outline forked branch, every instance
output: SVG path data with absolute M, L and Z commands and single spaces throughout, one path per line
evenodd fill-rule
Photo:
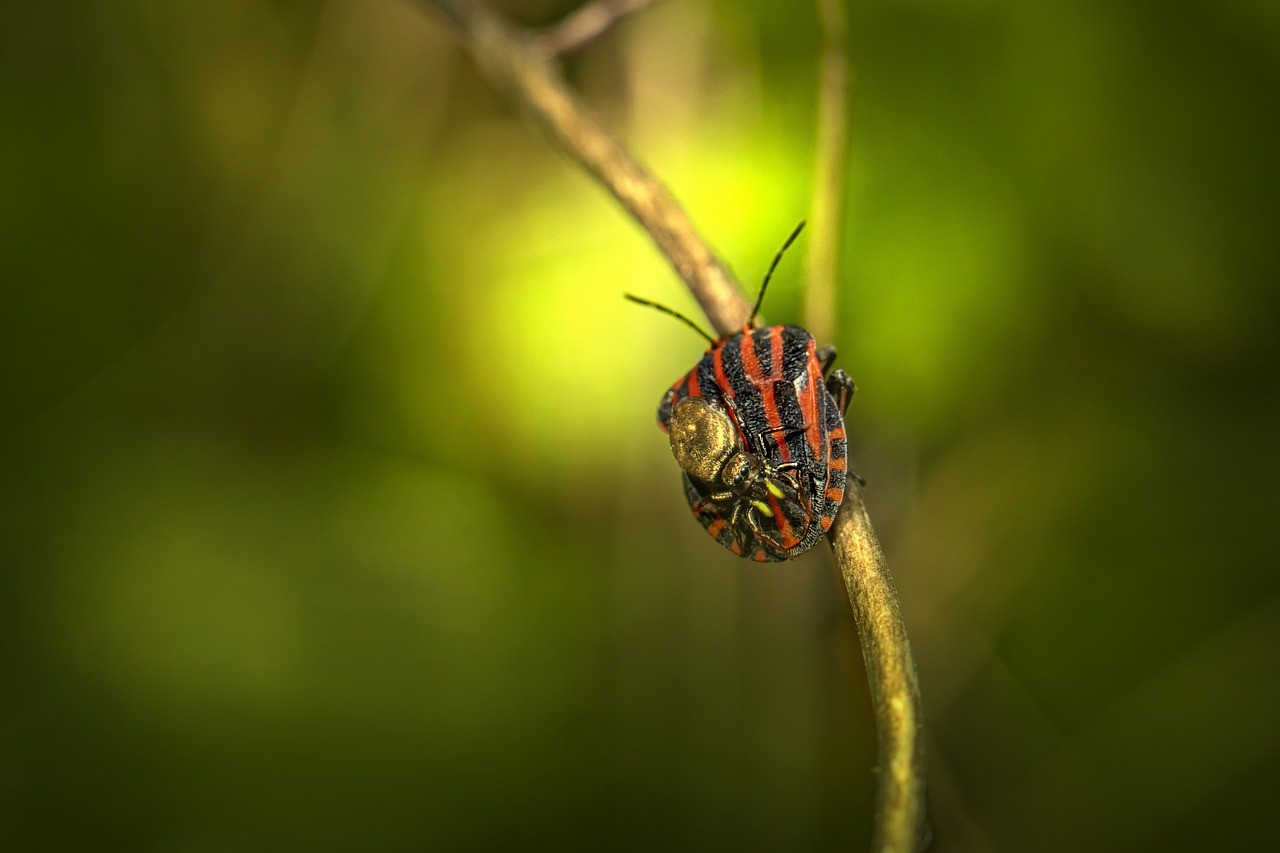
M 626 17 L 635 13 L 650 4 L 653 0 L 595 0 L 580 7 L 557 24 L 537 37 L 537 46 L 549 56 L 562 56 L 579 50 L 602 35 Z
M 566 152 L 587 169 L 645 229 L 687 285 L 717 332 L 723 335 L 739 330 L 752 310 L 738 288 L 673 196 L 569 90 L 553 63 L 553 57 L 587 42 L 631 8 L 644 2 L 603 2 L 587 16 L 591 26 L 569 19 L 540 38 L 518 29 L 475 0 L 414 0 L 443 14 L 489 80 L 505 91 Z M 840 511 L 828 535 L 850 597 L 866 663 L 878 730 L 880 777 L 877 793 L 873 850 L 916 853 L 925 835 L 925 800 L 922 714 L 915 670 L 894 586 L 856 483 L 851 480 Z
M 722 334 L 739 329 L 751 310 L 722 264 L 697 233 L 691 221 L 669 190 L 572 94 L 549 59 L 531 35 L 518 30 L 481 3 L 470 0 L 416 0 L 443 13 L 458 31 L 466 48 L 493 83 L 508 93 L 516 103 L 566 151 L 600 181 L 645 229 L 687 285 L 716 330 Z

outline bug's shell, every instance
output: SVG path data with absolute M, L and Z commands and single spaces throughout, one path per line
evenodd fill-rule
M 665 395 L 658 409 L 658 423 L 667 432 L 673 406 L 684 397 L 701 397 L 724 409 L 734 421 L 746 450 L 773 467 L 796 462 L 795 473 L 801 484 L 800 494 L 767 497 L 774 516 L 764 520 L 782 548 L 753 533 L 743 522 L 736 529 L 708 498 L 709 486 L 683 473 L 687 501 L 700 522 L 719 543 L 737 555 L 763 562 L 783 561 L 802 554 L 819 541 L 831 525 L 844 495 L 847 467 L 847 442 L 842 412 L 825 385 L 812 336 L 799 326 L 777 326 L 744 330 L 716 342 L 690 372 L 677 381 Z

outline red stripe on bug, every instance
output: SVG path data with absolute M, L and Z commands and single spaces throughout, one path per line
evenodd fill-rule
M 834 520 L 832 516 L 822 516 L 821 521 L 821 525 L 824 532 L 828 530 L 831 526 Z
M 706 527 L 708 533 L 715 538 L 724 527 L 726 522 L 723 518 L 717 518 Z
M 698 371 L 696 366 L 687 376 L 687 382 L 688 396 L 695 397 L 701 397 L 700 386 L 697 375 Z
M 713 367 L 717 386 L 726 396 L 731 397 L 735 396 L 733 389 L 728 380 L 723 367 L 723 345 L 719 345 L 714 348 L 713 355 Z
M 753 335 L 745 334 L 740 339 L 740 355 L 744 369 L 749 380 L 759 388 L 765 415 L 772 432 L 777 438 L 776 443 L 779 449 L 783 464 L 791 461 L 791 456 L 783 434 L 781 420 L 774 393 L 774 383 L 771 378 L 761 378 L 761 368 L 754 349 Z M 768 330 L 771 337 L 779 337 L 777 328 Z
M 842 501 L 844 490 L 836 487 L 828 487 L 824 495 L 838 504 Z
M 760 365 L 755 354 L 753 337 L 749 334 L 741 336 L 739 344 L 740 356 L 747 379 L 755 385 L 761 374 Z
M 831 430 L 828 434 L 828 438 L 832 440 L 837 439 L 846 438 L 845 426 L 841 425 Z
M 837 470 L 847 470 L 847 459 L 843 457 L 837 459 L 834 456 L 829 459 L 829 468 Z
M 806 363 L 807 387 L 804 394 L 797 394 L 806 428 L 806 435 L 812 452 L 815 458 L 819 458 L 820 444 L 820 426 L 817 408 L 822 381 L 819 364 L 817 360 L 814 340 L 809 338 L 806 348 Z
M 800 539 L 795 534 L 780 505 L 779 500 L 772 495 L 768 495 L 768 503 L 772 511 L 782 538 L 783 550 L 789 550 L 800 543 Z
M 766 562 L 768 558 L 763 550 L 757 550 L 753 555 L 752 560 L 759 562 Z
M 770 330 L 771 374 L 770 378 L 776 380 L 783 380 L 782 336 L 781 331 L 775 328 Z

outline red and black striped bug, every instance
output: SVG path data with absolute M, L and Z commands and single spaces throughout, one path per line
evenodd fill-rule
M 658 408 L 658 425 L 669 437 L 674 456 L 682 469 L 686 497 L 697 519 L 719 543 L 738 555 L 766 563 L 798 557 L 819 541 L 831 525 L 845 493 L 847 466 L 847 442 L 843 416 L 855 387 L 843 369 L 831 370 L 836 354 L 834 347 L 817 348 L 811 335 L 801 327 L 788 325 L 759 328 L 754 325 L 769 281 L 782 256 L 806 224 L 801 222 L 775 257 L 764 278 L 753 311 L 741 331 L 715 339 L 689 319 L 668 307 L 627 294 L 628 299 L 674 315 L 704 336 L 711 345 L 696 366 L 668 389 Z

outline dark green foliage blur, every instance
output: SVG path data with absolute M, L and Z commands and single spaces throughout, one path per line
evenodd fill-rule
M 615 204 L 479 78 L 437 20 L 403 0 L 225 0 L 6 5 L 0 19 L 0 846 L 7 850 L 862 850 L 870 832 L 876 746 L 859 647 L 825 547 L 781 567 L 746 564 L 717 546 L 690 516 L 654 412 L 662 392 L 704 349 L 686 327 L 621 300 L 624 290 L 694 311 L 676 276 Z M 848 5 L 854 88 L 836 344 L 859 389 L 850 412 L 851 452 L 903 599 L 925 697 L 935 850 L 1199 850 L 1267 847 L 1280 783 L 1280 156 L 1280 13 L 1273 2 L 1157 3 L 871 0 Z M 665 0 L 566 62 L 572 84 L 670 185 L 750 291 L 812 198 L 819 24 L 810 3 Z M 805 238 L 781 264 L 764 310 L 770 321 L 804 322 Z M 575 3 L 507 1 L 503 7 L 524 24 L 550 23 Z

